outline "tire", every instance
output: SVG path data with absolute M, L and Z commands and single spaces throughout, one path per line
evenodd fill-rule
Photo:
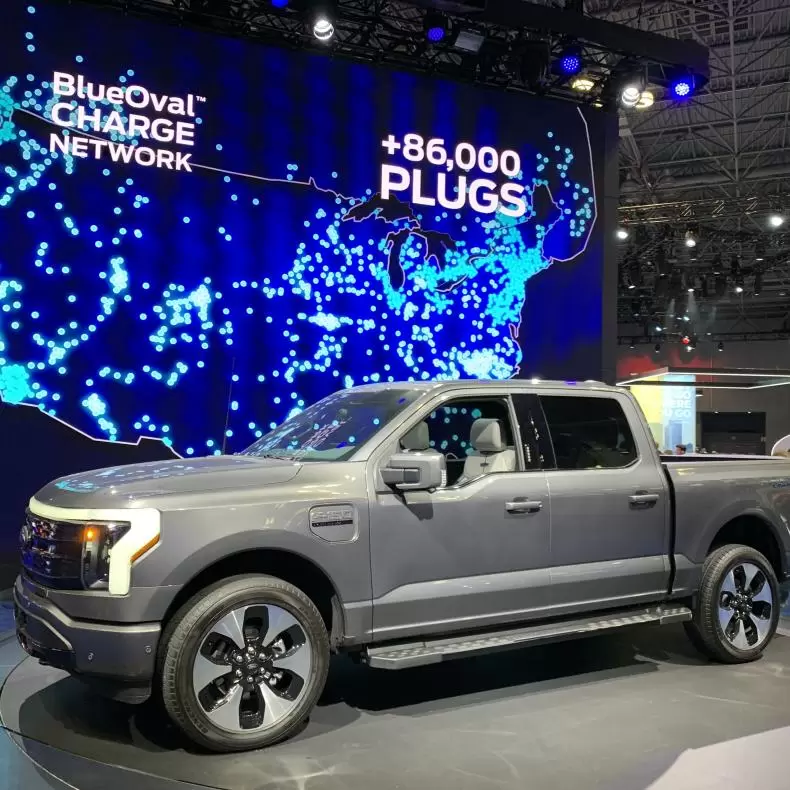
M 325 624 L 314 603 L 299 588 L 272 576 L 246 575 L 223 580 L 199 592 L 181 608 L 166 627 L 159 652 L 158 671 L 162 701 L 169 716 L 191 741 L 212 752 L 232 752 L 263 748 L 293 736 L 308 717 L 323 690 L 329 666 L 329 642 Z
M 709 657 L 720 662 L 733 664 L 753 661 L 760 657 L 776 632 L 780 614 L 780 599 L 778 582 L 772 566 L 761 553 L 750 547 L 742 545 L 727 545 L 713 551 L 707 558 L 703 566 L 701 586 L 694 604 L 692 621 L 684 624 L 694 646 Z M 752 573 L 751 584 L 746 583 Z

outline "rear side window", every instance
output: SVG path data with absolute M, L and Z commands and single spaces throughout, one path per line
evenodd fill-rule
M 540 400 L 542 405 L 552 442 L 556 461 L 556 468 L 566 470 L 593 469 L 609 469 L 626 467 L 637 459 L 636 445 L 625 415 L 619 402 L 609 398 L 542 396 Z

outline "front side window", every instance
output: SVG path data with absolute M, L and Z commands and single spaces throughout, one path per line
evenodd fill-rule
M 503 398 L 458 398 L 446 402 L 429 414 L 420 426 L 408 432 L 401 440 L 401 449 L 442 453 L 446 457 L 448 487 L 488 474 L 505 471 L 516 471 L 516 455 L 514 445 L 514 435 L 507 400 Z
M 281 458 L 304 461 L 345 461 L 363 444 L 411 404 L 421 395 L 418 389 L 393 388 L 389 389 L 349 389 L 332 394 L 290 418 L 239 454 L 248 456 Z
M 556 468 L 565 470 L 622 468 L 628 466 L 637 459 L 636 445 L 622 407 L 617 400 L 610 398 L 586 397 L 541 396 L 540 399 L 551 438 L 556 460 Z

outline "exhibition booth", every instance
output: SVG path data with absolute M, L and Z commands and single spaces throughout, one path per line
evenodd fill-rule
M 606 86 L 578 99 L 583 54 L 564 26 L 579 9 L 540 6 L 553 23 L 551 48 L 537 40 L 544 25 L 511 27 L 512 7 L 407 4 L 406 22 L 419 34 L 419 46 L 363 59 L 357 49 L 383 41 L 392 27 L 347 2 L 343 56 L 324 50 L 338 3 L 3 0 L 0 46 L 0 590 L 7 590 L 17 638 L 0 639 L 0 761 L 26 790 L 207 787 L 219 790 L 523 787 L 646 787 L 673 790 L 720 763 L 724 739 L 753 735 L 762 749 L 779 749 L 771 732 L 786 727 L 790 689 L 780 685 L 790 654 L 782 640 L 754 676 L 723 665 L 713 673 L 679 629 L 713 655 L 692 584 L 709 556 L 742 538 L 748 517 L 702 535 L 693 531 L 714 489 L 695 499 L 693 471 L 668 469 L 654 453 L 639 410 L 615 382 L 632 389 L 658 446 L 695 445 L 699 391 L 772 388 L 790 384 L 790 370 L 660 368 L 617 382 L 618 101 L 630 88 L 633 108 L 653 105 L 652 87 L 708 81 L 706 48 L 643 30 L 621 47 L 606 26 L 590 27 Z M 765 556 L 748 544 L 723 606 L 742 652 L 718 655 L 745 661 L 761 656 L 779 625 L 782 544 L 765 531 Z M 569 638 L 645 624 L 669 626 L 633 641 L 626 633 L 572 643 Z M 741 710 L 746 698 L 757 713 L 725 733 L 721 706 Z M 776 513 L 787 507 L 786 485 L 772 469 L 769 500 Z M 268 13 L 300 35 L 263 38 Z M 428 425 L 464 426 L 442 443 L 429 438 Z M 439 53 L 429 69 L 406 68 L 432 46 Z M 433 381 L 453 382 L 446 400 L 431 402 Z M 749 491 L 766 489 L 758 471 L 747 471 Z M 308 50 L 301 40 L 307 17 L 317 44 Z M 438 36 L 435 15 L 455 15 Z M 498 652 L 530 642 L 532 652 Z M 637 70 L 638 90 L 623 80 Z

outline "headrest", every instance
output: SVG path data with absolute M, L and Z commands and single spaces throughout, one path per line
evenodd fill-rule
M 501 452 L 507 449 L 500 420 L 489 418 L 481 418 L 474 421 L 471 428 L 470 437 L 471 444 L 476 451 L 482 454 L 489 454 Z
M 420 422 L 401 438 L 400 443 L 403 450 L 410 451 L 424 451 L 430 448 L 429 429 L 427 422 Z

